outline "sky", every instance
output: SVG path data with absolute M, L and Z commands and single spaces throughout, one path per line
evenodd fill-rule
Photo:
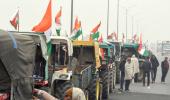
M 132 38 L 132 22 L 133 24 L 133 34 L 138 34 L 142 33 L 143 39 L 145 41 L 169 40 L 170 34 L 170 12 L 170 8 L 169 3 L 170 5 L 170 0 L 119 0 L 120 8 L 119 11 L 119 39 L 123 38 L 122 37 L 122 33 L 126 33 L 126 8 L 127 10 L 127 30 L 128 38 Z M 20 31 L 31 31 L 32 27 L 38 24 L 42 18 L 44 14 L 48 4 L 49 0 L 0 0 L 0 10 L 1 14 L 0 19 L 0 29 L 9 30 L 14 30 L 14 28 L 10 25 L 9 21 L 16 11 L 18 8 L 20 11 Z M 107 6 L 108 0 L 74 0 L 74 6 L 73 15 L 74 21 L 77 15 L 80 20 L 81 20 L 82 24 L 83 34 L 85 35 L 89 34 L 93 27 L 95 27 L 101 20 L 101 26 L 99 30 L 103 35 L 105 39 L 106 38 L 107 30 Z M 62 7 L 62 16 L 61 20 L 62 26 L 62 32 L 63 34 L 68 33 L 69 35 L 70 31 L 70 22 L 71 16 L 70 18 L 71 8 L 71 0 L 52 0 L 53 8 L 52 6 L 53 18 L 53 30 L 54 28 L 54 18 L 57 13 L 58 12 L 60 7 Z M 109 34 L 110 34 L 117 31 L 117 2 L 118 0 L 110 0 L 109 27 Z

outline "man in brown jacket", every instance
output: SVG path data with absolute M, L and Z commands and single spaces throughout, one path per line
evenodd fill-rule
M 162 61 L 161 65 L 162 71 L 162 75 L 161 82 L 164 83 L 165 83 L 165 79 L 169 69 L 169 67 L 168 56 L 167 58 L 166 56 L 164 61 Z

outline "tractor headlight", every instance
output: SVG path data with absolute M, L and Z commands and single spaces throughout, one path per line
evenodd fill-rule
M 59 75 L 59 78 L 63 79 L 67 79 L 68 77 L 68 75 L 66 74 L 63 74 Z

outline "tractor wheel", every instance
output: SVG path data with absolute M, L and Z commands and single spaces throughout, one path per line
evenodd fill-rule
M 116 66 L 113 70 L 113 89 L 115 89 L 116 83 L 116 79 L 117 75 L 116 72 L 117 74 L 116 70 Z
M 110 82 L 109 85 L 110 85 L 109 88 L 110 93 L 114 92 L 113 91 L 114 85 L 114 78 L 112 77 L 114 77 L 113 73 L 113 69 L 110 69 L 109 75 L 110 73 L 109 78 L 110 76 L 109 81 Z
M 103 69 L 105 70 L 101 70 L 101 76 L 100 74 L 101 78 L 103 87 L 102 96 L 104 100 L 106 99 L 107 100 L 109 97 L 109 73 L 107 69 Z
M 100 97 L 101 99 L 101 94 L 99 93 L 102 93 L 100 82 L 100 81 L 95 78 L 93 79 L 92 79 L 90 83 L 88 88 L 89 98 L 87 99 L 92 100 L 101 100 Z
M 59 99 L 62 100 L 64 100 L 64 95 L 67 90 L 73 87 L 71 82 L 69 81 L 60 81 L 56 82 L 56 83 L 54 87 L 54 96 Z

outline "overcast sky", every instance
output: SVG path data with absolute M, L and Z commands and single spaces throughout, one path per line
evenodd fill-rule
M 170 34 L 170 0 L 120 0 L 120 4 L 119 31 L 119 38 L 122 38 L 122 33 L 126 33 L 126 10 L 124 9 L 128 8 L 128 37 L 130 38 L 132 35 L 132 15 L 134 18 L 134 25 L 133 29 L 134 33 L 140 34 L 141 33 L 143 34 L 143 38 L 146 42 L 146 40 L 152 41 L 161 40 L 169 40 Z M 14 30 L 14 28 L 10 25 L 9 20 L 13 15 L 16 11 L 16 10 L 19 6 L 20 12 L 20 30 L 23 31 L 31 31 L 32 27 L 37 24 L 38 24 L 41 19 L 42 18 L 48 4 L 49 0 L 0 0 L 0 13 L 1 11 L 0 20 L 0 27 L 1 29 L 10 30 Z M 74 20 L 77 15 L 82 22 L 82 25 L 84 34 L 89 34 L 92 28 L 98 24 L 101 20 L 101 24 L 100 31 L 106 38 L 107 20 L 107 1 L 109 0 L 74 0 Z M 62 32 L 65 33 L 65 32 L 69 33 L 70 31 L 70 11 L 71 0 L 52 0 L 53 2 L 53 17 L 55 16 L 61 5 L 63 9 L 62 13 L 63 12 L 61 20 L 62 26 Z M 116 32 L 116 23 L 117 17 L 116 19 L 117 11 L 117 0 L 110 0 L 110 14 L 109 19 L 110 17 L 109 28 L 109 33 Z

